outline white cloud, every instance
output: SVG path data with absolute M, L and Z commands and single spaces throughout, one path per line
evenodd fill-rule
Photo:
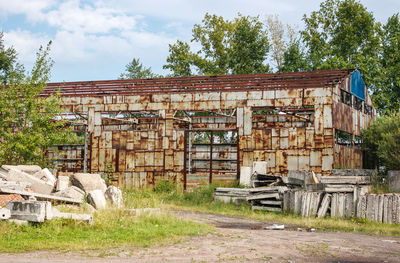
M 40 46 L 44 46 L 48 43 L 50 39 L 48 35 L 42 34 L 35 34 L 31 32 L 26 30 L 22 30 L 18 29 L 19 30 L 13 30 L 4 33 L 4 41 L 6 47 L 13 46 L 17 51 L 19 58 L 23 58 L 24 62 L 26 62 L 30 64 L 34 62 L 36 58 L 36 52 Z
M 56 4 L 56 0 L 0 0 L 0 11 L 3 15 L 16 14 L 25 14 L 27 18 L 31 21 L 36 21 L 43 15 L 43 11 L 48 9 L 52 7 Z

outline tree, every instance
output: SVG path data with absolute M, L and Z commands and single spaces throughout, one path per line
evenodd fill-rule
M 131 62 L 129 62 L 126 66 L 125 72 L 120 75 L 120 79 L 132 79 L 153 78 L 157 78 L 162 76 L 153 73 L 150 67 L 148 68 L 144 67 L 142 63 L 141 63 L 139 59 L 133 58 Z
M 6 84 L 10 76 L 11 72 L 21 74 L 23 70 L 22 66 L 17 63 L 17 54 L 16 50 L 12 47 L 5 48 L 3 39 L 4 33 L 0 31 L 0 84 Z
M 172 76 L 176 77 L 181 76 L 188 76 L 192 75 L 191 65 L 193 64 L 193 60 L 194 54 L 190 50 L 190 46 L 186 43 L 179 40 L 174 44 L 169 46 L 169 52 L 170 54 L 167 59 L 167 64 L 163 66 L 164 69 L 168 69 L 172 72 Z
M 12 70 L 7 73 L 7 85 L 0 85 L 0 162 L 7 164 L 15 164 L 34 163 L 46 165 L 46 152 L 48 147 L 63 141 L 67 136 L 66 121 L 61 120 L 57 117 L 61 112 L 57 96 L 52 96 L 44 97 L 40 95 L 49 80 L 50 72 L 53 61 L 49 58 L 50 42 L 45 49 L 41 47 L 37 53 L 37 57 L 35 65 L 30 73 L 24 71 Z
M 374 101 L 380 113 L 387 114 L 392 111 L 396 112 L 400 112 L 400 53 L 400 25 L 399 12 L 388 19 L 387 23 L 383 27 L 381 33 L 382 47 L 379 60 L 380 66 L 376 88 L 374 91 Z
M 367 83 L 372 84 L 377 71 L 377 61 L 379 46 L 379 37 L 378 35 L 379 23 L 375 23 L 373 15 L 360 3 L 353 0 L 327 0 L 320 5 L 320 9 L 311 13 L 310 17 L 304 16 L 305 29 L 300 32 L 308 50 L 307 57 L 308 63 L 312 70 L 346 68 L 359 68 L 364 74 L 364 78 Z
M 225 20 L 220 16 L 206 14 L 201 24 L 196 24 L 192 30 L 193 36 L 192 41 L 200 46 L 199 50 L 196 52 L 191 51 L 189 44 L 178 40 L 176 43 L 169 46 L 170 54 L 167 59 L 167 64 L 162 67 L 171 70 L 173 76 L 187 76 L 192 74 L 207 75 L 240 74 L 261 73 L 268 72 L 269 66 L 265 63 L 269 50 L 269 44 L 265 27 L 258 17 L 244 16 L 240 15 L 232 21 Z
M 283 56 L 283 60 L 282 65 L 278 67 L 278 71 L 281 72 L 295 72 L 306 71 L 310 69 L 309 64 L 308 66 L 306 55 L 303 47 L 302 47 L 299 39 L 294 39 L 289 42 L 288 46 L 284 51 Z
M 377 161 L 376 166 L 384 166 L 386 170 L 400 170 L 400 113 L 395 114 L 391 114 L 387 116 L 382 116 L 377 119 L 367 130 L 362 130 L 363 146 L 364 150 L 368 152 L 372 156 L 371 160 Z

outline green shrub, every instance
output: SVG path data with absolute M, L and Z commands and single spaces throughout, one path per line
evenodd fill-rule
M 386 116 L 378 117 L 367 130 L 362 130 L 363 148 L 369 156 L 369 160 L 374 163 L 376 167 L 383 166 L 387 170 L 400 170 L 400 113 L 397 113 Z

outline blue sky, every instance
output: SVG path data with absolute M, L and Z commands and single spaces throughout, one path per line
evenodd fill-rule
M 154 72 L 161 74 L 167 74 L 162 68 L 168 54 L 168 44 L 172 44 L 178 39 L 190 42 L 191 36 L 191 29 L 195 23 L 200 23 L 206 12 L 219 15 L 230 19 L 236 16 L 239 12 L 244 15 L 259 15 L 261 19 L 265 19 L 267 15 L 278 14 L 281 21 L 302 28 L 302 16 L 318 9 L 321 1 L 313 0 L 212 0 L 112 0 L 106 1 L 72 0 L 0 0 L 0 28 L 4 33 L 4 39 L 6 46 L 14 46 L 19 54 L 19 59 L 29 70 L 35 59 L 35 53 L 40 45 L 46 45 L 48 41 L 53 40 L 51 56 L 55 62 L 52 72 L 51 81 L 69 81 L 115 79 L 124 71 L 125 65 L 135 57 L 140 59 L 144 65 L 151 67 Z M 386 22 L 387 18 L 400 11 L 400 0 L 360 0 L 374 15 L 377 21 Z

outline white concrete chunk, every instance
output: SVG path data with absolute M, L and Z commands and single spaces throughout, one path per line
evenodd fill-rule
M 123 205 L 123 200 L 122 191 L 117 187 L 113 186 L 109 186 L 105 192 L 105 199 L 113 205 L 119 208 L 121 208 Z
M 11 217 L 11 213 L 9 209 L 5 208 L 0 208 L 0 219 L 3 220 L 9 219 Z
M 89 204 L 93 205 L 96 209 L 102 209 L 106 208 L 106 202 L 104 194 L 102 190 L 94 190 L 90 192 L 89 192 L 87 197 Z
M 107 187 L 103 180 L 99 174 L 80 173 L 76 173 L 71 177 L 71 181 L 74 186 L 76 186 L 85 191 L 85 193 L 88 193 L 94 190 L 100 190 L 104 193 L 106 191 Z
M 246 186 L 249 187 L 251 186 L 251 179 L 252 171 L 252 167 L 245 166 L 241 166 L 243 167 L 240 167 L 240 185 Z
M 69 187 L 69 183 L 70 181 L 68 176 L 58 176 L 56 186 L 56 191 L 62 191 L 68 188 Z

